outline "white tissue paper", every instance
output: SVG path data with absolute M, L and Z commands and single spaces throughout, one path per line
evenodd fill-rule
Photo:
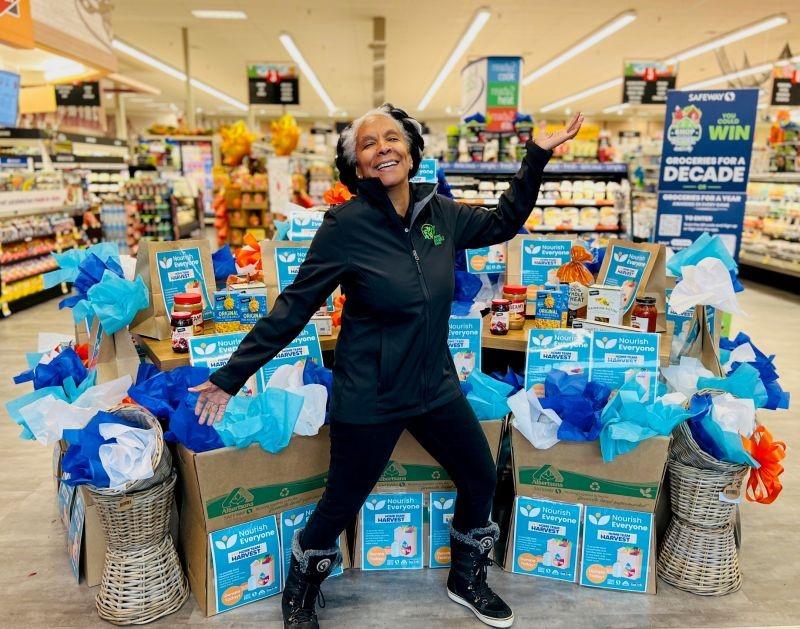
M 729 359 L 723 366 L 723 373 L 727 374 L 731 370 L 733 363 L 738 362 L 740 363 L 755 362 L 757 358 L 754 349 L 750 343 L 745 343 L 736 347 L 730 352 Z
M 62 438 L 63 430 L 83 428 L 99 411 L 104 411 L 117 405 L 125 398 L 133 380 L 129 374 L 117 379 L 89 388 L 72 403 L 48 395 L 20 409 L 20 414 L 26 422 L 37 440 L 44 445 L 50 445 Z
M 705 368 L 697 358 L 682 356 L 678 365 L 672 365 L 661 369 L 662 374 L 670 390 L 682 393 L 687 397 L 691 397 L 697 390 L 697 382 L 699 377 L 714 377 L 714 374 L 709 370 Z
M 37 352 L 42 353 L 50 353 L 54 351 L 54 349 L 62 344 L 68 345 L 75 342 L 74 336 L 50 332 L 41 332 L 38 334 L 37 347 Z
M 750 437 L 755 429 L 755 423 L 756 411 L 753 399 L 745 398 L 737 398 L 729 393 L 725 393 L 712 398 L 712 419 L 725 431 L 739 434 L 745 437 Z
M 315 384 L 303 385 L 303 375 L 304 361 L 299 361 L 292 365 L 282 365 L 276 369 L 267 383 L 267 388 L 278 388 L 302 396 L 304 400 L 303 406 L 294 429 L 294 433 L 303 436 L 312 436 L 317 434 L 324 423 L 328 393 L 325 385 Z
M 135 281 L 136 258 L 129 255 L 123 255 L 125 254 L 119 256 L 120 265 L 123 271 L 124 279 L 131 281 Z
M 686 395 L 680 392 L 676 391 L 674 392 L 668 393 L 658 398 L 664 405 L 674 405 L 681 406 L 689 399 Z
M 688 265 L 681 268 L 683 279 L 677 283 L 670 296 L 669 305 L 676 312 L 684 312 L 699 304 L 709 305 L 730 313 L 744 315 L 738 304 L 729 271 L 719 259 L 710 257 L 702 259 L 697 265 Z
M 123 489 L 127 482 L 147 479 L 153 477 L 152 457 L 156 444 L 156 430 L 136 428 L 114 423 L 103 423 L 98 426 L 99 434 L 106 440 L 116 438 L 116 443 L 104 444 L 99 447 L 99 458 L 109 478 L 109 489 Z
M 543 409 L 538 398 L 532 389 L 527 392 L 523 389 L 508 398 L 508 404 L 513 414 L 513 424 L 528 440 L 533 446 L 539 449 L 547 449 L 559 442 L 557 432 L 562 420 L 552 409 Z

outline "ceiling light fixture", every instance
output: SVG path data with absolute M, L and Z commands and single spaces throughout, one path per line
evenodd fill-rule
M 700 89 L 721 83 L 753 75 L 772 70 L 774 63 L 766 63 L 713 78 L 689 84 L 681 87 L 681 90 L 685 90 Z
M 602 113 L 615 113 L 621 114 L 622 111 L 630 107 L 630 103 L 623 103 L 621 104 L 615 105 L 602 109 Z
M 549 104 L 539 110 L 544 113 L 558 108 L 586 97 L 621 85 L 623 80 L 620 76 L 600 84 L 586 89 L 582 91 Z
M 672 64 L 692 58 L 727 45 L 786 24 L 790 21 L 786 15 L 778 14 L 764 19 L 751 25 L 741 28 L 697 46 L 677 54 L 665 60 L 665 64 Z
M 194 17 L 201 19 L 213 19 L 236 20 L 242 20 L 247 19 L 247 15 L 243 11 L 233 10 L 192 10 L 191 12 Z
M 118 39 L 112 40 L 112 47 L 120 52 L 162 72 L 180 81 L 185 83 L 186 79 L 185 73 L 165 63 Z M 199 80 L 191 77 L 190 82 L 192 86 L 242 111 L 248 111 L 248 106 L 244 103 Z
M 53 82 L 70 77 L 82 74 L 87 70 L 83 64 L 68 58 L 60 57 L 53 57 L 43 62 L 39 67 L 43 72 L 45 81 L 49 82 Z
M 293 60 L 297 63 L 305 77 L 312 86 L 327 108 L 329 115 L 333 115 L 338 109 L 322 85 L 317 76 L 306 60 L 290 35 L 286 33 L 282 33 L 279 37 L 279 39 Z
M 486 6 L 478 9 L 469 26 L 456 45 L 434 80 L 417 106 L 417 110 L 421 111 L 425 110 L 444 81 L 453 69 L 458 61 L 466 52 L 469 47 L 491 17 L 491 11 Z
M 633 10 L 622 13 L 593 32 L 525 77 L 522 82 L 526 86 L 561 65 L 625 27 L 634 21 L 638 15 Z

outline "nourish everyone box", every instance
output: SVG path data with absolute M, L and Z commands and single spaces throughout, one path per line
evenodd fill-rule
M 176 462 L 180 475 L 182 502 L 180 525 L 180 540 L 191 589 L 206 617 L 216 613 L 217 603 L 209 535 L 217 531 L 283 512 L 319 500 L 322 494 L 328 474 L 330 446 L 327 427 L 323 427 L 317 435 L 310 437 L 295 436 L 284 450 L 276 454 L 267 453 L 256 444 L 244 449 L 224 448 L 198 454 L 179 444 L 176 450 Z M 349 564 L 349 555 L 343 537 L 341 541 L 346 568 Z
M 513 426 L 510 430 L 514 489 L 515 495 L 584 505 L 584 513 L 594 514 L 593 507 L 634 511 L 653 517 L 653 530 L 664 524 L 669 516 L 669 498 L 663 487 L 669 442 L 669 438 L 657 437 L 643 441 L 637 448 L 608 462 L 604 462 L 597 442 L 560 442 L 551 448 L 543 450 L 537 449 Z M 645 592 L 652 594 L 656 592 L 655 564 L 656 556 L 656 534 L 649 538 L 646 568 L 648 577 Z M 503 565 L 508 572 L 513 570 L 513 543 L 508 543 Z M 513 531 L 516 524 L 517 513 L 512 512 L 509 530 Z

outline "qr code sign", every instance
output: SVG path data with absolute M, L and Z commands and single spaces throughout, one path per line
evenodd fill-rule
M 676 237 L 681 235 L 682 227 L 682 215 L 661 215 L 658 230 L 658 236 L 663 237 Z

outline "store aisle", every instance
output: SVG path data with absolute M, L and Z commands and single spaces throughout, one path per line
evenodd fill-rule
M 797 525 L 800 515 L 800 465 L 793 450 L 787 457 L 783 494 L 773 506 L 746 504 L 743 509 L 743 590 L 731 596 L 705 599 L 660 585 L 658 596 L 613 593 L 510 575 L 495 568 L 492 582 L 516 610 L 516 627 L 694 627 L 783 626 L 800 624 L 800 601 L 791 583 L 796 579 Z M 108 627 L 94 613 L 94 596 L 97 590 L 75 585 L 69 569 L 62 526 L 56 515 L 50 449 L 17 439 L 18 430 L 3 409 L 0 425 L 0 528 L 0 591 L 1 627 Z M 444 593 L 445 570 L 413 573 L 363 573 L 352 571 L 323 585 L 328 605 L 320 614 L 325 627 L 480 627 L 469 612 L 449 602 Z M 794 409 L 769 416 L 769 426 L 775 436 L 793 446 L 800 442 L 800 371 L 794 362 L 800 351 L 796 314 L 800 297 L 749 284 L 740 301 L 751 318 L 735 320 L 735 327 L 745 329 L 764 351 L 776 353 L 782 385 L 796 396 Z M 4 401 L 19 394 L 10 379 L 24 367 L 24 352 L 34 349 L 38 331 L 71 332 L 70 312 L 57 310 L 54 300 L 0 322 L 0 397 Z M 154 624 L 160 626 L 200 625 L 272 628 L 280 627 L 279 596 L 205 620 L 192 598 L 180 612 Z

